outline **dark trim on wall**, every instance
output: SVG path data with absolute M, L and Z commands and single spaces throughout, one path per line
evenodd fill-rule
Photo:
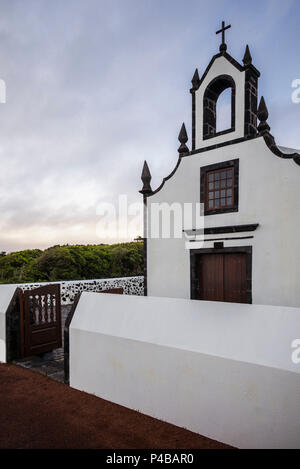
M 191 90 L 192 98 L 192 150 L 195 150 L 196 146 L 196 99 L 195 90 Z
M 144 296 L 148 296 L 148 284 L 147 279 L 148 281 L 148 274 L 147 276 L 148 271 L 147 266 L 147 250 L 148 230 L 148 216 L 147 201 L 147 197 L 144 196 L 143 199 L 144 219 L 144 240 L 143 238 L 144 245 L 143 249 L 144 265 Z
M 284 154 L 276 144 L 274 137 L 268 132 L 266 132 L 262 135 L 261 135 L 264 139 L 265 143 L 272 153 L 278 157 L 285 159 L 293 159 L 294 162 L 299 166 L 300 166 L 300 154 L 298 153 Z
M 226 135 L 235 131 L 235 126 L 232 126 L 231 128 L 221 131 L 215 133 L 215 134 L 205 137 L 203 137 L 203 140 L 207 140 L 215 138 L 221 136 Z
M 257 224 L 249 224 L 245 225 L 235 225 L 218 227 L 204 228 L 205 229 L 182 230 L 185 232 L 192 232 L 193 234 L 197 234 L 202 235 L 200 234 L 209 235 L 224 234 L 233 233 L 250 232 L 258 230 L 256 229 L 261 225 Z
M 254 239 L 254 236 L 248 236 L 246 237 L 230 237 L 222 238 L 206 239 L 200 241 L 207 242 L 222 241 L 243 240 Z M 188 242 L 193 243 L 200 242 L 197 240 L 191 240 Z
M 227 213 L 238 212 L 239 208 L 239 159 L 238 159 L 228 161 L 202 167 L 201 166 L 200 173 L 200 201 L 204 206 L 204 216 L 216 215 L 221 214 Z M 229 208 L 223 208 L 210 210 L 205 208 L 206 188 L 206 176 L 208 172 L 218 170 L 226 169 L 227 168 L 234 168 L 234 182 L 233 186 L 234 202 L 233 206 Z
M 244 135 L 247 137 L 253 136 L 257 136 L 258 132 L 257 127 L 257 117 L 258 95 L 258 79 L 260 74 L 254 66 L 251 64 L 245 67 L 245 86 L 244 101 L 245 105 L 244 128 Z
M 238 62 L 229 54 L 228 53 L 223 51 L 215 55 L 214 55 L 206 69 L 201 78 L 198 85 L 197 89 L 194 90 L 197 91 L 200 87 L 205 79 L 215 60 L 223 56 L 226 59 L 236 68 L 241 72 L 245 70 L 245 67 L 244 67 Z
M 222 254 L 241 253 L 245 253 L 247 256 L 246 274 L 247 278 L 247 303 L 252 305 L 252 256 L 253 250 L 252 246 L 248 246 L 242 247 L 214 248 L 206 249 L 190 250 L 190 292 L 192 300 L 199 300 L 199 256 L 205 254 Z
M 258 137 L 258 135 L 255 136 L 245 137 L 243 137 L 239 138 L 220 143 L 205 147 L 192 151 L 191 151 L 189 155 L 192 155 L 202 153 L 213 150 L 228 146 L 237 144 L 245 142 L 253 139 Z
M 177 163 L 174 169 L 167 177 L 163 178 L 163 180 L 159 187 L 154 191 L 152 193 L 146 194 L 147 198 L 152 196 L 158 193 L 164 186 L 167 181 L 173 177 L 179 167 L 182 160 L 182 158 L 184 158 L 197 154 L 202 153 L 213 150 L 231 145 L 233 145 L 248 141 L 254 138 L 258 138 L 253 136 L 251 137 L 244 137 L 229 141 L 202 148 L 197 150 L 192 151 L 189 153 L 183 156 L 179 156 Z
M 188 156 L 190 155 L 188 154 L 184 156 L 179 156 L 177 163 L 174 169 L 167 177 L 163 178 L 163 180 L 160 186 L 154 191 L 150 194 L 147 195 L 147 197 L 150 197 L 154 195 L 160 191 L 163 187 L 166 182 L 170 179 L 172 178 L 172 177 L 176 172 L 182 160 L 183 157 L 184 159 L 187 155 Z
M 8 363 L 13 361 L 13 360 L 21 358 L 22 354 L 21 349 L 21 337 L 20 310 L 20 295 L 21 289 L 17 287 L 12 298 L 6 312 L 6 360 Z
M 69 331 L 70 325 L 77 307 L 79 301 L 81 296 L 81 292 L 76 295 L 70 312 L 66 320 L 64 328 L 64 379 L 64 383 L 68 385 L 70 384 L 70 348 Z

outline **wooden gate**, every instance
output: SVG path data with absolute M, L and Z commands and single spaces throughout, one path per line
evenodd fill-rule
M 60 285 L 48 285 L 32 290 L 28 290 L 24 292 L 20 292 L 20 306 L 21 342 L 22 356 L 27 357 L 40 354 L 51 351 L 62 346 L 61 306 L 60 293 Z

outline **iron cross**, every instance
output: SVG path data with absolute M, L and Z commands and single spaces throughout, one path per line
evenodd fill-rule
M 222 46 L 226 45 L 225 44 L 225 31 L 231 28 L 231 25 L 225 26 L 225 22 L 223 20 L 222 24 L 222 28 L 218 31 L 215 33 L 218 34 L 222 33 Z

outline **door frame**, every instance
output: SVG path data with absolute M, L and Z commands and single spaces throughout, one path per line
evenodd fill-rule
M 240 247 L 216 248 L 210 248 L 196 249 L 190 251 L 190 292 L 192 300 L 199 300 L 199 259 L 201 255 L 214 254 L 226 254 L 241 253 L 246 254 L 246 268 L 247 290 L 247 304 L 252 304 L 252 256 L 253 250 L 252 246 L 242 246 Z

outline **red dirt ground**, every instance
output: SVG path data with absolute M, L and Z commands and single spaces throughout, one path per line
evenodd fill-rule
M 85 449 L 93 448 L 107 449 L 225 449 L 230 447 L 191 432 L 163 422 L 93 396 L 73 389 L 39 374 L 14 365 L 1 365 L 0 366 L 0 449 L 12 448 Z

